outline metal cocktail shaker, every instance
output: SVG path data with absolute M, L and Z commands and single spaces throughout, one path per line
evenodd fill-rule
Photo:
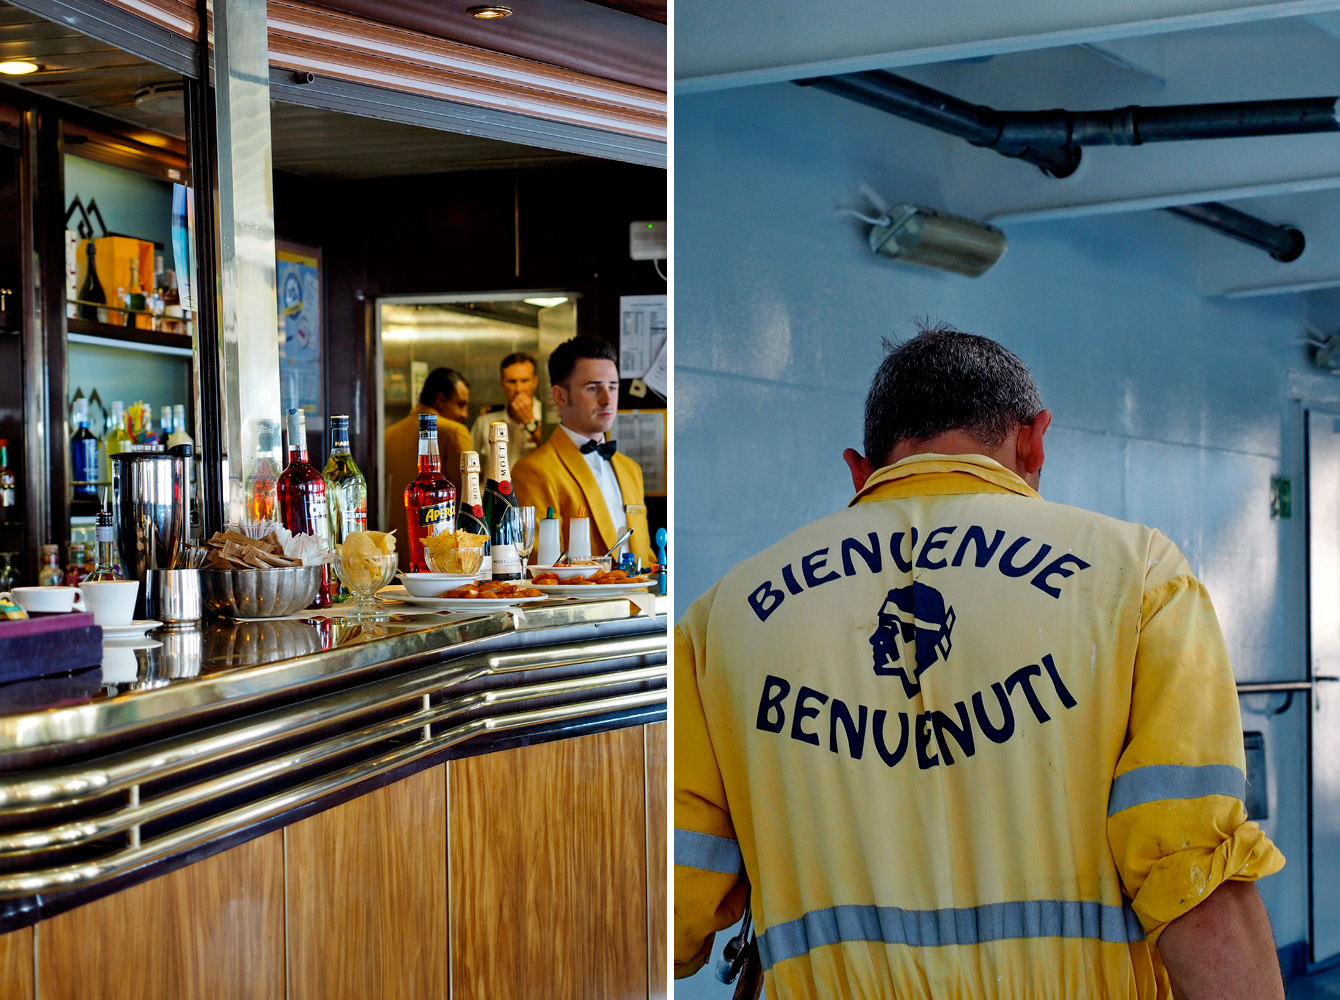
M 146 585 L 148 569 L 170 569 L 187 537 L 187 495 L 184 460 L 177 456 L 145 452 L 122 452 L 110 456 L 113 482 L 113 513 L 116 525 L 118 552 L 127 579 L 135 579 Z M 146 587 L 141 587 L 136 609 L 136 618 L 144 618 Z

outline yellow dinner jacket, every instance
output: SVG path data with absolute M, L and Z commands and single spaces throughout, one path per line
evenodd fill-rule
M 1285 858 L 1246 813 L 1243 736 L 1233 673 L 1210 598 L 1174 544 L 1154 529 L 1045 501 L 1019 477 L 984 456 L 918 455 L 877 471 L 848 508 L 812 523 L 733 569 L 689 609 L 675 631 L 674 929 L 676 976 L 692 974 L 709 955 L 713 933 L 738 919 L 749 892 L 769 999 L 974 1000 L 1168 998 L 1170 988 L 1156 948 L 1161 931 L 1228 879 L 1253 880 L 1280 869 Z
M 545 443 L 515 465 L 512 470 L 513 482 L 521 505 L 536 507 L 536 519 L 544 518 L 547 507 L 553 507 L 561 520 L 562 549 L 568 546 L 568 522 L 572 517 L 589 516 L 593 522 L 592 546 L 594 554 L 603 554 L 616 539 L 614 523 L 596 480 L 580 450 L 561 429 L 556 429 Z M 620 452 L 612 457 L 613 468 L 624 499 L 627 524 L 635 530 L 629 542 L 630 549 L 647 566 L 657 561 L 652 553 L 643 489 L 642 471 L 637 463 Z
M 415 406 L 406 417 L 387 428 L 384 434 L 384 463 L 386 487 L 386 531 L 395 530 L 401 569 L 408 570 L 408 541 L 404 491 L 417 474 L 418 440 L 418 418 L 421 413 L 435 412 L 421 404 Z M 461 492 L 460 475 L 460 457 L 463 451 L 473 450 L 469 431 L 463 424 L 438 416 L 438 438 L 443 476 L 456 487 L 458 510 Z

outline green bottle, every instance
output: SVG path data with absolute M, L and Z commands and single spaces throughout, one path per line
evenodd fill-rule
M 326 484 L 329 529 L 332 544 L 342 544 L 351 533 L 366 530 L 367 506 L 367 483 L 352 457 L 349 442 L 349 417 L 345 415 L 334 415 L 330 418 L 332 441 L 331 452 L 322 474 Z M 341 581 L 337 591 L 331 595 L 335 601 L 344 601 L 351 595 Z

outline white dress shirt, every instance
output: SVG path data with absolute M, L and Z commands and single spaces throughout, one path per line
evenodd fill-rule
M 508 446 L 508 456 L 509 468 L 531 453 L 538 445 L 523 425 L 514 422 L 509 409 L 505 407 L 501 410 L 479 415 L 471 428 L 471 436 L 474 449 L 480 454 L 481 470 L 486 474 L 488 469 L 490 447 L 488 439 L 489 424 L 496 421 L 503 421 L 507 423 L 509 431 Z M 533 418 L 537 424 L 542 420 L 541 404 L 539 398 L 534 398 L 532 408 Z
M 622 493 L 611 462 L 593 450 L 583 456 L 595 477 L 614 525 L 615 537 L 623 533 L 628 523 Z M 579 449 L 592 439 L 570 429 L 561 425 L 562 429 Z M 605 436 L 601 435 L 596 441 L 602 441 Z

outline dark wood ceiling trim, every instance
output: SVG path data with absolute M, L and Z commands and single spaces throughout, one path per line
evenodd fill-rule
M 665 142 L 667 131 L 666 95 L 649 89 L 609 81 L 521 57 L 499 53 L 287 0 L 271 0 L 268 6 L 270 61 L 273 66 L 309 71 L 317 75 L 481 107 Z
M 662 141 L 603 131 L 515 113 L 318 76 L 312 84 L 297 84 L 289 71 L 272 67 L 270 84 L 272 97 L 281 102 L 373 118 L 538 147 L 664 168 L 667 164 L 666 144 Z
M 174 0 L 6 0 L 12 5 L 110 44 L 150 61 L 188 76 L 195 76 L 195 38 L 198 32 L 194 13 L 187 22 L 174 15 L 173 8 L 187 6 Z

